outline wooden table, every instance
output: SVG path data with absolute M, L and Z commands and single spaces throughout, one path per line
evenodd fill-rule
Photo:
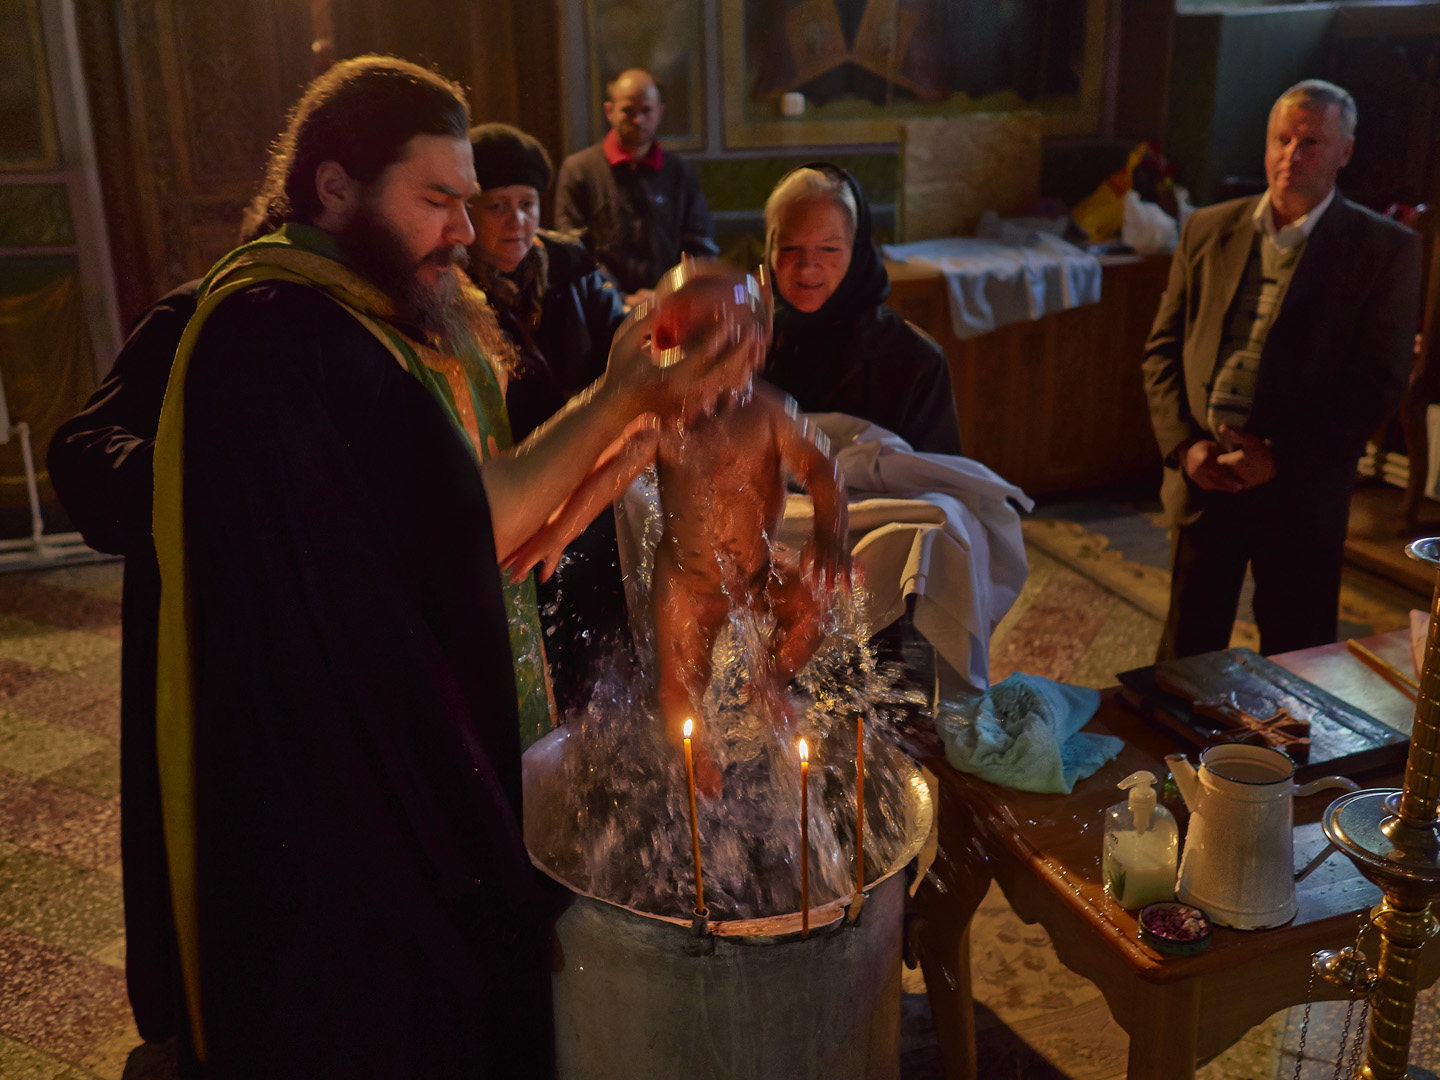
M 1216 927 L 1211 948 L 1194 957 L 1163 956 L 1140 943 L 1135 917 L 1117 907 L 1103 890 L 1100 868 L 1103 811 L 1122 797 L 1116 782 L 1140 768 L 1165 776 L 1164 755 L 1182 747 L 1122 706 L 1112 689 L 1086 730 L 1120 736 L 1126 744 L 1120 755 L 1065 796 L 1033 794 L 1000 787 L 950 768 L 937 739 L 921 739 L 914 748 L 939 778 L 938 817 L 940 858 L 917 892 L 917 944 L 948 1078 L 966 1080 L 976 1077 L 974 1016 L 969 963 L 969 923 L 993 878 L 1021 920 L 1045 926 L 1061 961 L 1099 986 L 1115 1019 L 1130 1035 L 1129 1080 L 1184 1080 L 1193 1076 L 1196 1060 L 1217 1054 L 1271 1014 L 1305 1000 L 1313 952 L 1354 942 L 1360 912 L 1379 901 L 1380 891 L 1360 877 L 1349 862 L 1336 854 L 1298 886 L 1299 912 L 1291 924 L 1269 931 L 1237 931 Z M 1369 686 L 1363 667 L 1340 646 L 1271 658 L 1340 695 L 1360 682 L 1373 700 L 1350 700 L 1370 712 L 1384 696 L 1405 697 L 1385 680 Z M 1296 866 L 1305 864 L 1325 843 L 1317 821 L 1335 791 L 1297 801 Z M 1398 638 L 1388 635 L 1365 641 L 1394 662 Z M 1317 980 L 1316 997 L 1344 996 Z M 1435 980 L 1433 949 L 1426 985 Z

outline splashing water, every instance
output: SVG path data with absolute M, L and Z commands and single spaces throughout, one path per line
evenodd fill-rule
M 769 626 L 746 608 L 736 609 L 714 648 L 714 672 L 694 736 L 724 773 L 721 797 L 697 800 L 706 907 L 712 919 L 750 919 L 799 910 L 800 779 L 798 738 L 805 735 L 811 748 L 809 825 L 812 907 L 850 894 L 854 883 L 856 717 L 865 717 L 865 857 L 867 882 L 889 871 L 906 839 L 906 780 L 914 767 L 890 739 L 904 709 L 925 705 L 924 693 L 904 683 L 898 665 L 880 665 L 868 641 L 863 591 L 837 588 L 823 645 L 796 679 L 788 717 L 772 721 L 758 695 L 750 693 L 768 645 Z M 552 787 L 551 806 L 526 808 L 550 820 L 538 858 L 581 891 L 649 913 L 689 918 L 696 898 L 683 753 L 666 742 L 645 678 L 619 661 L 599 677 L 585 712 L 567 718 L 560 782 Z M 641 670 L 653 670 L 653 642 L 641 642 Z

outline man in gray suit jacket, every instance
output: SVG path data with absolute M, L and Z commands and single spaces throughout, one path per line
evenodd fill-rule
M 1255 580 L 1254 609 L 1265 654 L 1334 641 L 1350 492 L 1366 439 L 1395 408 L 1406 385 L 1419 306 L 1420 245 L 1417 234 L 1343 198 L 1334 184 L 1353 147 L 1356 110 L 1352 96 L 1333 84 L 1310 79 L 1287 90 L 1271 109 L 1266 144 L 1267 193 L 1196 210 L 1183 231 L 1142 364 L 1152 423 L 1166 465 L 1161 496 L 1173 534 L 1170 608 L 1159 651 L 1162 659 L 1226 648 L 1248 562 Z

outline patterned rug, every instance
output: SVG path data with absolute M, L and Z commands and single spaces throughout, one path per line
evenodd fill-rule
M 1163 622 L 1168 606 L 1170 550 L 1168 538 L 1160 522 L 1159 504 L 1147 502 L 1090 502 L 1064 504 L 1041 509 L 1023 525 L 1026 541 L 1159 622 Z M 1429 594 L 1417 594 L 1348 565 L 1343 572 L 1339 616 L 1340 638 L 1360 637 L 1406 627 L 1410 607 L 1428 608 Z M 1247 576 L 1231 644 L 1256 649 L 1258 641 L 1251 605 L 1254 584 Z
M 8 1080 L 160 1080 L 171 1072 L 163 1053 L 138 1049 L 124 988 L 118 823 L 118 700 L 121 567 L 112 563 L 0 575 L 0 1076 Z M 1090 686 L 1110 685 L 1116 672 L 1149 662 L 1159 633 L 1155 568 L 1132 556 L 1146 533 L 1132 514 L 1117 513 L 1126 524 L 1101 535 L 1090 521 L 1036 518 L 1027 524 L 1032 570 L 1022 595 L 993 638 L 993 669 L 997 679 L 1017 669 Z M 1127 1042 L 1094 986 L 1059 964 L 1043 930 L 1022 924 L 994 890 L 978 914 L 972 937 L 982 1076 L 1019 1080 L 1119 1080 L 1124 1074 Z M 1282 1080 L 1294 1074 L 1293 1047 L 1298 1043 L 1298 1009 L 1274 1018 L 1200 1073 L 1204 1080 Z M 907 972 L 902 1067 L 905 1080 L 929 1080 L 943 1076 L 919 974 Z M 1433 1064 L 1440 1056 L 1434 995 L 1424 996 L 1412 1061 Z M 1309 1036 L 1311 1051 L 1337 1044 L 1344 1004 L 1317 1005 Z M 1306 1079 L 1333 1075 L 1331 1060 L 1307 1064 Z M 1383 629 L 1388 609 L 1371 624 Z

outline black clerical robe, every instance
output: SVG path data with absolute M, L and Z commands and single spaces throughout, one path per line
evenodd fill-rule
M 145 312 L 132 329 L 109 374 L 81 412 L 60 427 L 50 443 L 47 465 L 55 490 L 88 545 L 98 550 L 126 556 L 122 599 L 121 702 L 121 818 L 127 990 L 138 1031 L 146 1041 L 162 1041 L 176 1033 L 178 993 L 168 874 L 165 863 L 155 736 L 156 649 L 160 580 L 151 533 L 152 473 L 154 441 L 171 364 L 188 320 L 195 313 L 197 280 L 168 293 Z
M 550 1058 L 548 975 L 543 954 L 553 902 L 528 862 L 521 835 L 520 746 L 510 644 L 484 489 L 472 454 L 434 399 L 345 307 L 305 284 L 275 281 L 249 285 L 220 302 L 198 333 L 184 381 L 183 492 L 194 665 L 194 886 L 199 994 L 190 998 L 210 1075 L 223 1077 L 470 1078 L 544 1075 Z

